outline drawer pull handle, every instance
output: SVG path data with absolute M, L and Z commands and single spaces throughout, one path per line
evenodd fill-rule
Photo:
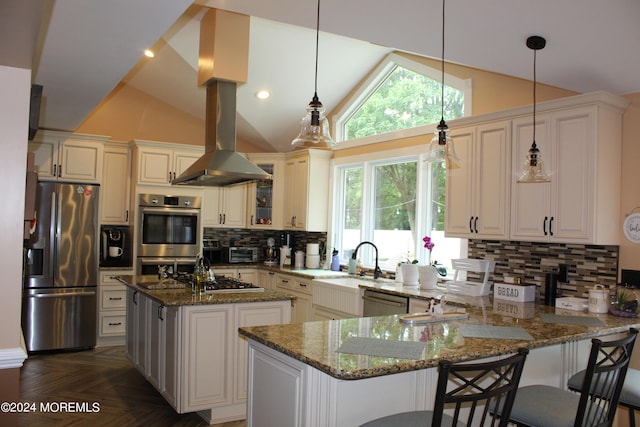
M 109 322 L 109 326 L 118 326 L 122 325 L 122 322 L 117 322 L 115 323 Z
M 122 297 L 109 297 L 109 300 L 113 301 L 118 300 L 122 300 Z

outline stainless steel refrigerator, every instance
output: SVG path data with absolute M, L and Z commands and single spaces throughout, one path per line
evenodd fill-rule
M 22 314 L 22 326 L 28 352 L 86 348 L 94 347 L 96 343 L 96 296 L 98 277 L 97 249 L 99 185 L 39 182 L 37 188 L 36 218 L 30 239 L 25 241 L 25 273 Z

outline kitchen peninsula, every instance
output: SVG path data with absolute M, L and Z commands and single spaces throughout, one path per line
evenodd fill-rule
M 404 411 L 429 409 L 433 406 L 438 361 L 443 359 L 460 362 L 504 356 L 515 352 L 520 346 L 531 349 L 520 384 L 543 383 L 563 387 L 569 376 L 585 366 L 591 338 L 623 333 L 631 327 L 640 327 L 640 320 L 590 313 L 557 311 L 553 308 L 528 302 L 514 315 L 502 309 L 499 301 L 487 297 L 474 299 L 462 306 L 450 304 L 445 310 L 465 311 L 470 318 L 414 325 L 400 322 L 400 315 L 349 319 L 270 326 L 242 327 L 239 333 L 249 338 L 249 391 L 247 415 L 248 426 L 333 426 L 358 425 L 381 416 Z M 384 348 L 391 342 L 395 356 L 376 356 L 379 350 L 372 350 L 371 341 Z M 354 338 L 367 343 L 350 354 L 340 347 L 354 342 Z M 417 347 L 421 355 L 408 356 Z
M 173 280 L 160 281 L 154 276 L 120 276 L 119 280 L 127 286 L 127 326 L 126 347 L 127 357 L 178 413 L 196 412 L 210 424 L 242 419 L 246 417 L 247 375 L 247 341 L 238 335 L 238 328 L 242 326 L 265 325 L 289 323 L 291 314 L 291 296 L 271 290 L 209 293 L 194 296 L 190 287 Z

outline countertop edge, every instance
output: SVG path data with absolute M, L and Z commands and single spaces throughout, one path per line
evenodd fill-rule
M 279 301 L 294 300 L 296 297 L 280 292 L 267 289 L 259 292 L 237 292 L 211 293 L 196 297 L 192 293 L 190 289 L 186 288 L 184 290 L 180 289 L 151 290 L 134 283 L 135 276 L 131 276 L 121 275 L 117 280 L 121 283 L 137 291 L 167 307 L 172 306 L 207 305 L 223 304 L 244 303 Z

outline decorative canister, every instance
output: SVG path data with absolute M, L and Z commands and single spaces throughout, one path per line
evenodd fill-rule
M 594 313 L 607 313 L 609 308 L 609 295 L 607 290 L 604 286 L 600 285 L 595 285 L 594 288 L 588 291 L 589 295 L 588 302 L 588 311 Z

